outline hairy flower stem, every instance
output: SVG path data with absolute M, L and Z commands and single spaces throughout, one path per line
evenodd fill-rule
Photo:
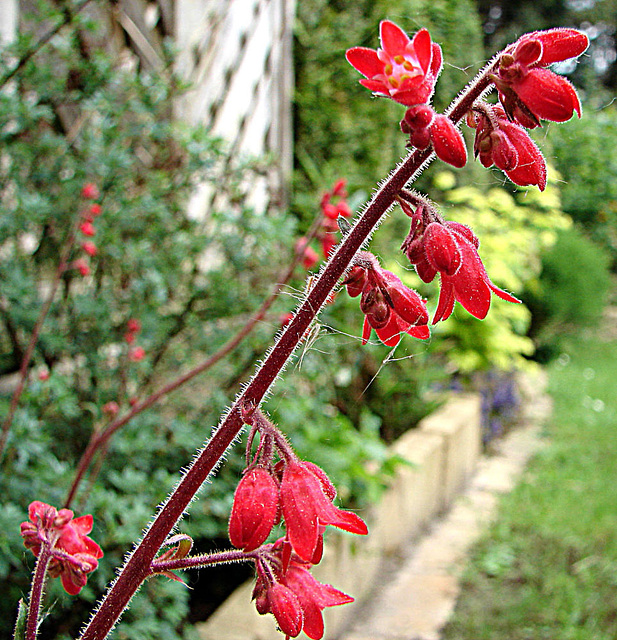
M 42 598 L 48 566 L 52 557 L 51 546 L 48 544 L 43 544 L 37 559 L 28 602 L 28 608 L 25 635 L 25 640 L 35 640 L 38 629 Z
M 312 322 L 340 279 L 349 268 L 357 253 L 368 240 L 404 186 L 417 177 L 434 156 L 431 146 L 424 150 L 415 150 L 402 162 L 382 185 L 349 232 L 338 246 L 300 306 L 246 388 L 238 397 L 222 420 L 211 438 L 185 473 L 173 492 L 161 508 L 106 595 L 81 636 L 81 640 L 103 640 L 116 623 L 133 595 L 150 573 L 151 564 L 170 531 L 176 525 L 204 482 L 221 461 L 227 449 L 238 436 L 243 427 L 242 409 L 248 406 L 259 406 L 305 334 Z M 454 123 L 459 123 L 474 102 L 491 88 L 490 73 L 494 72 L 495 62 L 494 58 L 468 87 L 452 104 L 446 113 Z
M 112 436 L 136 416 L 157 402 L 162 398 L 202 373 L 211 368 L 236 348 L 252 331 L 263 319 L 270 308 L 278 298 L 281 291 L 293 276 L 295 269 L 301 261 L 306 248 L 319 229 L 322 220 L 321 216 L 317 215 L 305 237 L 305 241 L 299 244 L 288 267 L 277 279 L 272 291 L 259 308 L 249 319 L 244 326 L 217 351 L 201 363 L 155 391 L 124 414 L 114 419 L 100 431 L 93 433 L 87 446 L 78 464 L 65 501 L 65 508 L 70 508 L 75 498 L 78 489 L 94 457 L 98 453 L 100 463 L 105 454 L 107 446 Z M 97 472 L 90 474 L 90 483 L 92 484 Z
M 195 568 L 201 568 L 215 565 L 242 562 L 255 562 L 258 555 L 257 551 L 251 552 L 247 552 L 240 550 L 231 550 L 196 556 L 189 556 L 182 558 L 159 561 L 155 560 L 151 566 L 151 574 Z

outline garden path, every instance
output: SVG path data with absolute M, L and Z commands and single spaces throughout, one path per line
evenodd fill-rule
M 452 508 L 434 523 L 426 535 L 411 544 L 406 556 L 393 560 L 390 567 L 386 567 L 379 583 L 345 632 L 339 635 L 339 640 L 441 640 L 441 631 L 454 609 L 460 589 L 460 580 L 467 556 L 472 546 L 496 515 L 500 495 L 512 490 L 530 458 L 543 445 L 542 424 L 550 411 L 550 400 L 536 395 L 536 399 L 528 409 L 524 425 L 512 431 L 497 444 L 495 453 L 480 460 L 477 472 L 467 490 L 455 502 Z

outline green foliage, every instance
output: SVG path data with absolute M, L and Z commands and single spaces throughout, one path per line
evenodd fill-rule
M 556 243 L 542 254 L 542 270 L 538 279 L 529 282 L 525 297 L 534 312 L 534 321 L 531 333 L 548 356 L 558 347 L 560 339 L 564 334 L 578 331 L 584 327 L 596 324 L 599 320 L 606 303 L 608 293 L 612 283 L 609 268 L 610 260 L 606 252 L 574 227 L 558 234 Z
M 95 219 L 97 255 L 88 259 L 81 247 L 81 233 L 69 257 L 69 266 L 79 257 L 90 260 L 91 274 L 83 278 L 72 265 L 64 274 L 35 350 L 30 381 L 12 425 L 0 475 L 0 486 L 4 499 L 0 508 L 0 580 L 5 596 L 0 604 L 0 634 L 8 635 L 13 626 L 19 598 L 27 593 L 33 557 L 24 550 L 18 524 L 27 518 L 27 505 L 34 499 L 62 507 L 78 461 L 92 433 L 105 427 L 111 419 L 102 409 L 111 400 L 125 413 L 135 395 L 139 400 L 214 352 L 242 326 L 268 293 L 272 282 L 289 257 L 281 250 L 294 234 L 294 221 L 283 213 L 256 214 L 243 205 L 242 185 L 254 176 L 253 162 L 228 166 L 222 145 L 203 130 L 189 128 L 169 117 L 181 86 L 167 67 L 158 75 L 115 67 L 112 59 L 98 50 L 86 55 L 79 45 L 78 29 L 90 28 L 82 16 L 21 69 L 17 80 L 0 93 L 2 163 L 0 169 L 0 265 L 1 297 L 0 374 L 16 372 L 64 248 L 82 213 L 91 204 L 79 195 L 85 182 L 98 184 L 102 214 Z M 73 635 L 153 513 L 175 483 L 179 469 L 188 462 L 235 393 L 245 368 L 276 331 L 276 324 L 261 324 L 230 361 L 162 404 L 136 417 L 116 435 L 82 486 L 74 507 L 76 513 L 94 513 L 94 536 L 106 554 L 79 598 L 67 598 L 56 580 L 49 585 L 53 606 L 43 625 L 45 637 Z M 147 582 L 117 630 L 118 638 L 189 638 L 192 633 L 187 622 L 189 590 L 161 579 Z M 235 455 L 192 513 L 190 528 L 197 541 L 223 533 L 241 460 Z M 187 202 L 197 182 L 209 183 L 228 199 L 228 207 L 200 220 L 186 216 Z M 133 363 L 124 336 L 129 318 L 138 318 L 142 326 L 134 344 L 145 348 L 146 358 Z M 15 62 L 8 54 L 23 51 L 32 40 L 24 35 L 4 57 L 0 78 Z M 0 415 L 7 415 L 11 385 L 2 387 Z M 63 13 L 45 4 L 45 17 L 58 19 Z
M 561 190 L 564 210 L 590 234 L 591 238 L 610 252 L 614 269 L 617 264 L 617 185 L 614 177 L 617 172 L 617 160 L 613 151 L 617 143 L 617 110 L 611 107 L 595 110 L 587 108 L 585 115 L 581 120 L 574 120 L 568 123 L 567 127 L 550 127 L 549 140 L 553 148 L 556 165 L 565 180 Z

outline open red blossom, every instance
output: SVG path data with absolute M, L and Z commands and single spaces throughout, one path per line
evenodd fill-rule
M 288 543 L 281 539 L 272 545 L 269 551 L 264 556 L 265 563 L 257 563 L 257 579 L 253 594 L 257 610 L 260 614 L 273 613 L 281 630 L 291 637 L 296 637 L 302 631 L 313 640 L 321 640 L 324 634 L 324 623 L 322 611 L 327 607 L 343 605 L 353 602 L 353 598 L 330 585 L 319 582 L 310 573 L 311 563 L 303 562 L 293 551 L 287 559 Z
M 545 31 L 539 31 L 524 35 L 500 56 L 498 72 L 493 76 L 493 80 L 499 91 L 499 98 L 509 118 L 528 128 L 538 126 L 541 119 L 558 122 L 568 121 L 575 112 L 581 116 L 581 105 L 575 89 L 565 78 L 545 68 L 550 64 L 578 56 L 586 50 L 589 44 L 588 37 L 582 32 L 572 29 L 552 29 Z
M 541 191 L 545 190 L 547 177 L 546 163 L 542 154 L 523 127 L 509 120 L 505 112 L 501 107 L 485 104 L 477 106 L 476 110 L 468 119 L 468 123 L 476 129 L 474 152 L 484 166 L 489 167 L 493 164 L 504 172 L 514 183 L 522 186 L 537 185 Z
M 441 275 L 441 290 L 437 309 L 432 323 L 447 319 L 451 314 L 457 299 L 470 314 L 479 319 L 484 319 L 490 307 L 491 297 L 491 292 L 504 300 L 515 303 L 520 303 L 518 299 L 494 285 L 490 279 L 479 256 L 475 244 L 465 235 L 446 222 L 446 226 L 460 253 L 460 267 L 449 276 L 447 270 L 437 269 L 438 262 L 435 256 L 436 251 L 429 245 L 427 249 L 427 258 L 429 262 Z
M 34 501 L 29 506 L 29 521 L 21 523 L 21 533 L 25 546 L 38 557 L 44 544 L 50 548 L 52 556 L 48 571 L 52 577 L 60 576 L 64 589 L 71 595 L 77 595 L 86 584 L 88 574 L 95 570 L 103 553 L 99 545 L 86 535 L 91 532 L 93 525 L 93 518 L 90 514 L 73 519 L 73 511 L 66 509 L 58 510 L 52 506 L 39 501 Z
M 387 20 L 380 23 L 381 48 L 377 50 L 364 47 L 355 47 L 348 50 L 346 56 L 349 63 L 366 78 L 359 82 L 374 93 L 387 96 L 404 105 L 411 106 L 428 102 L 433 93 L 435 84 L 442 67 L 442 53 L 439 45 L 431 41 L 431 37 L 426 29 L 420 29 L 411 40 L 401 28 L 392 22 Z
M 229 535 L 231 543 L 236 547 L 248 551 L 252 551 L 258 547 L 266 540 L 274 525 L 277 517 L 279 494 L 277 483 L 269 472 L 263 467 L 254 467 L 245 473 L 239 483 L 234 495 L 234 500 L 229 523 Z
M 302 560 L 310 562 L 314 559 L 323 527 L 331 525 L 349 532 L 364 535 L 368 533 L 366 525 L 362 519 L 354 513 L 336 508 L 327 493 L 320 474 L 315 473 L 314 467 L 298 460 L 292 460 L 286 464 L 282 476 L 280 488 L 280 499 L 289 541 L 294 551 Z

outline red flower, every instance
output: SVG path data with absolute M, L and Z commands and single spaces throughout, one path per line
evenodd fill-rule
M 307 636 L 313 640 L 320 640 L 324 634 L 324 624 L 322 612 L 325 607 L 336 606 L 353 602 L 353 598 L 328 584 L 323 584 L 315 579 L 304 565 L 292 560 L 283 578 L 283 583 L 297 596 L 303 615 L 303 622 L 302 629 Z
M 86 199 L 96 199 L 100 196 L 98 188 L 95 184 L 91 183 L 87 183 L 83 185 L 81 193 L 82 197 Z
M 134 347 L 129 352 L 129 360 L 133 362 L 138 362 L 144 359 L 145 355 L 146 355 L 144 347 Z M 126 341 L 126 335 L 125 338 Z
M 87 236 L 91 237 L 95 235 L 96 231 L 93 224 L 89 221 L 87 220 L 80 224 L 79 228 L 82 233 Z
M 380 25 L 380 34 L 381 48 L 376 51 L 365 47 L 355 47 L 346 52 L 347 61 L 367 79 L 359 80 L 363 86 L 378 94 L 384 95 L 404 105 L 411 106 L 428 102 L 434 90 L 434 86 L 442 66 L 442 53 L 439 45 L 431 42 L 430 35 L 426 29 L 419 30 L 411 40 L 402 29 L 392 22 L 383 20 Z
M 74 261 L 72 266 L 79 271 L 80 275 L 84 277 L 88 276 L 90 273 L 90 267 L 86 260 L 82 258 L 79 258 Z
M 363 520 L 353 512 L 342 510 L 334 506 L 331 496 L 331 484 L 325 485 L 321 474 L 315 472 L 315 465 L 292 460 L 285 465 L 280 486 L 280 499 L 287 532 L 287 536 L 295 553 L 303 560 L 310 562 L 314 559 L 324 526 L 331 525 L 353 533 L 364 535 L 369 531 Z
M 89 208 L 89 214 L 92 218 L 96 217 L 100 215 L 102 211 L 102 208 L 100 204 L 94 203 L 96 204 L 92 204 Z
M 484 104 L 475 106 L 474 112 L 468 119 L 468 123 L 476 129 L 474 148 L 474 153 L 485 167 L 489 167 L 493 164 L 503 171 L 514 183 L 522 186 L 537 185 L 542 192 L 546 185 L 547 171 L 543 155 L 524 129 L 515 123 L 510 121 L 501 107 Z
M 302 256 L 302 266 L 308 270 L 315 266 L 319 261 L 319 257 L 317 253 L 310 245 L 305 245 Z M 306 243 L 306 238 L 302 237 L 296 243 L 296 252 Z
M 472 315 L 479 319 L 484 319 L 488 312 L 491 300 L 491 292 L 509 302 L 517 303 L 521 301 L 499 288 L 491 282 L 477 251 L 477 240 L 470 230 L 465 227 L 466 231 L 461 230 L 462 225 L 446 222 L 438 234 L 429 227 L 425 236 L 425 248 L 428 264 L 441 274 L 441 288 L 439 300 L 433 323 L 446 319 L 451 315 L 456 299 Z M 448 236 L 448 248 L 444 251 L 440 242 L 435 242 L 435 238 Z M 446 256 L 453 247 L 457 250 L 449 265 Z
M 130 318 L 127 322 L 127 330 L 132 333 L 138 333 L 141 329 L 141 323 L 139 319 L 135 318 Z
M 88 255 L 93 257 L 97 255 L 98 251 L 96 244 L 90 241 L 87 241 L 82 244 L 82 248 Z
M 118 403 L 114 401 L 110 401 L 103 405 L 102 409 L 103 413 L 110 417 L 114 417 L 119 412 L 119 407 Z
M 87 575 L 97 568 L 99 559 L 104 555 L 97 543 L 86 535 L 92 531 L 93 518 L 90 514 L 73 519 L 73 512 L 67 509 L 57 511 L 53 506 L 34 500 L 29 507 L 29 521 L 23 522 L 20 527 L 24 545 L 38 557 L 43 545 L 47 545 L 51 548 L 52 558 L 49 565 L 49 572 L 52 577 L 60 576 L 64 589 L 71 595 L 77 595 L 87 582 Z
M 347 287 L 348 293 L 353 297 L 362 294 L 360 306 L 365 316 L 362 340 L 365 345 L 373 328 L 380 339 L 386 346 L 396 346 L 400 341 L 402 331 L 420 339 L 427 339 L 430 335 L 428 328 L 428 314 L 424 301 L 416 292 L 404 285 L 396 275 L 379 267 L 376 258 L 368 252 L 362 252 L 359 262 L 349 273 L 344 283 Z
M 266 540 L 274 525 L 277 517 L 279 497 L 278 485 L 270 473 L 262 467 L 254 467 L 247 471 L 240 481 L 234 495 L 234 500 L 229 522 L 229 537 L 232 544 L 236 547 L 248 552 L 257 548 Z
M 297 637 L 302 630 L 311 640 L 320 640 L 324 634 L 324 624 L 322 612 L 324 608 L 353 602 L 353 598 L 328 584 L 321 583 L 312 576 L 309 571 L 311 564 L 304 562 L 294 553 L 286 560 L 286 542 L 278 540 L 264 557 L 265 563 L 257 562 L 257 579 L 253 594 L 257 610 L 260 614 L 273 613 L 282 631 L 291 637 Z
M 500 56 L 498 72 L 492 78 L 499 91 L 500 100 L 509 118 L 528 128 L 538 126 L 541 119 L 558 122 L 568 121 L 576 111 L 580 118 L 581 108 L 578 96 L 573 86 L 564 78 L 545 68 L 550 64 L 578 56 L 587 49 L 589 41 L 586 35 L 574 29 L 553 29 L 545 31 L 539 31 L 524 35 L 516 43 Z

